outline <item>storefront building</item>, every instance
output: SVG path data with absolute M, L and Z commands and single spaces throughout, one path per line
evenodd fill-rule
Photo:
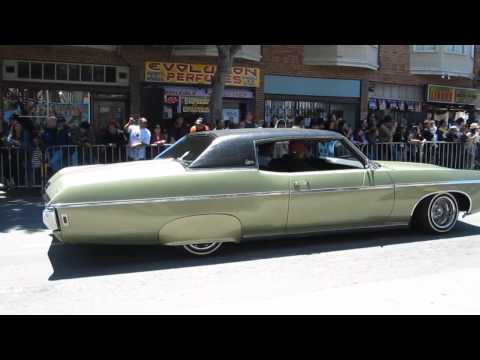
M 112 120 L 121 125 L 125 118 L 129 100 L 130 71 L 128 66 L 63 62 L 46 60 L 42 61 L 35 61 L 19 59 L 5 59 L 2 63 L 2 78 L 0 84 L 0 89 L 2 100 L 0 111 L 4 120 L 8 122 L 13 113 L 30 119 L 34 127 L 39 128 L 44 125 L 48 116 L 53 115 L 59 118 L 64 118 L 69 125 L 78 125 L 82 122 L 89 122 L 96 132 L 100 132 Z
M 480 89 L 454 87 L 430 84 L 426 88 L 426 100 L 424 108 L 427 114 L 427 118 L 437 120 L 455 120 L 460 117 L 463 118 L 467 121 L 471 122 L 480 120 L 477 116 L 478 112 L 480 109 Z
M 307 127 L 313 118 L 327 120 L 329 115 L 335 114 L 337 118 L 343 118 L 350 126 L 355 126 L 356 121 L 359 116 L 360 106 L 360 88 L 361 82 L 357 80 L 314 78 L 295 76 L 269 75 L 265 75 L 264 79 L 265 117 L 265 122 L 271 126 L 276 124 L 271 124 L 273 116 L 280 120 L 284 120 L 291 123 L 296 116 L 304 116 Z
M 192 123 L 196 118 L 200 116 L 208 120 L 209 105 L 212 79 L 216 70 L 216 65 L 210 64 L 195 64 L 171 62 L 145 61 L 145 79 L 142 89 L 142 113 L 163 127 L 169 127 L 177 117 L 183 116 L 188 123 Z M 259 67 L 234 66 L 230 74 L 226 76 L 226 84 L 224 96 L 224 114 L 223 119 L 237 124 L 249 112 L 254 113 L 256 92 L 260 86 L 260 71 Z

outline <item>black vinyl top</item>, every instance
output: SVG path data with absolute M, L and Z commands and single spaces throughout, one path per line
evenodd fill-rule
M 243 137 L 246 139 L 255 140 L 296 137 L 303 138 L 322 138 L 324 137 L 338 139 L 344 138 L 341 134 L 331 131 L 313 129 L 293 128 L 245 128 L 242 129 L 214 130 L 210 132 L 217 137 L 233 136 L 238 137 Z
M 212 136 L 216 138 L 207 149 L 192 163 L 190 167 L 195 168 L 228 167 L 235 167 L 256 166 L 256 161 L 254 141 L 270 140 L 303 139 L 316 139 L 320 138 L 337 139 L 345 139 L 342 135 L 335 132 L 322 130 L 295 128 L 250 128 L 246 129 L 217 130 L 197 133 L 186 135 L 189 136 Z

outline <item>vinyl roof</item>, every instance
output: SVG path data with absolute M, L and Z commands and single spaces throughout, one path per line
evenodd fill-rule
M 343 136 L 336 132 L 323 130 L 296 128 L 249 128 L 247 129 L 216 130 L 209 132 L 218 137 L 233 136 L 237 138 L 242 137 L 252 140 L 257 140 L 277 138 L 287 138 L 291 137 L 308 138 L 319 138 L 326 137 L 330 138 L 341 139 Z

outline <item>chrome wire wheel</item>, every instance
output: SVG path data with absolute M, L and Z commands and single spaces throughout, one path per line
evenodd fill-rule
M 458 206 L 456 200 L 452 197 L 448 195 L 438 195 L 431 200 L 428 210 L 428 220 L 433 229 L 438 232 L 446 232 L 450 230 L 456 224 L 458 217 Z
M 209 255 L 213 253 L 219 249 L 221 247 L 222 243 L 217 243 L 215 242 L 213 243 L 196 244 L 188 245 L 184 246 L 184 249 L 190 253 L 196 255 L 202 256 L 203 255 Z

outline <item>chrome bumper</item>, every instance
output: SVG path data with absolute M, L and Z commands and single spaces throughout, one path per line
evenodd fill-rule
M 48 207 L 43 210 L 43 222 L 46 227 L 50 230 L 54 231 L 59 230 L 59 224 L 58 226 L 55 210 L 53 207 Z

